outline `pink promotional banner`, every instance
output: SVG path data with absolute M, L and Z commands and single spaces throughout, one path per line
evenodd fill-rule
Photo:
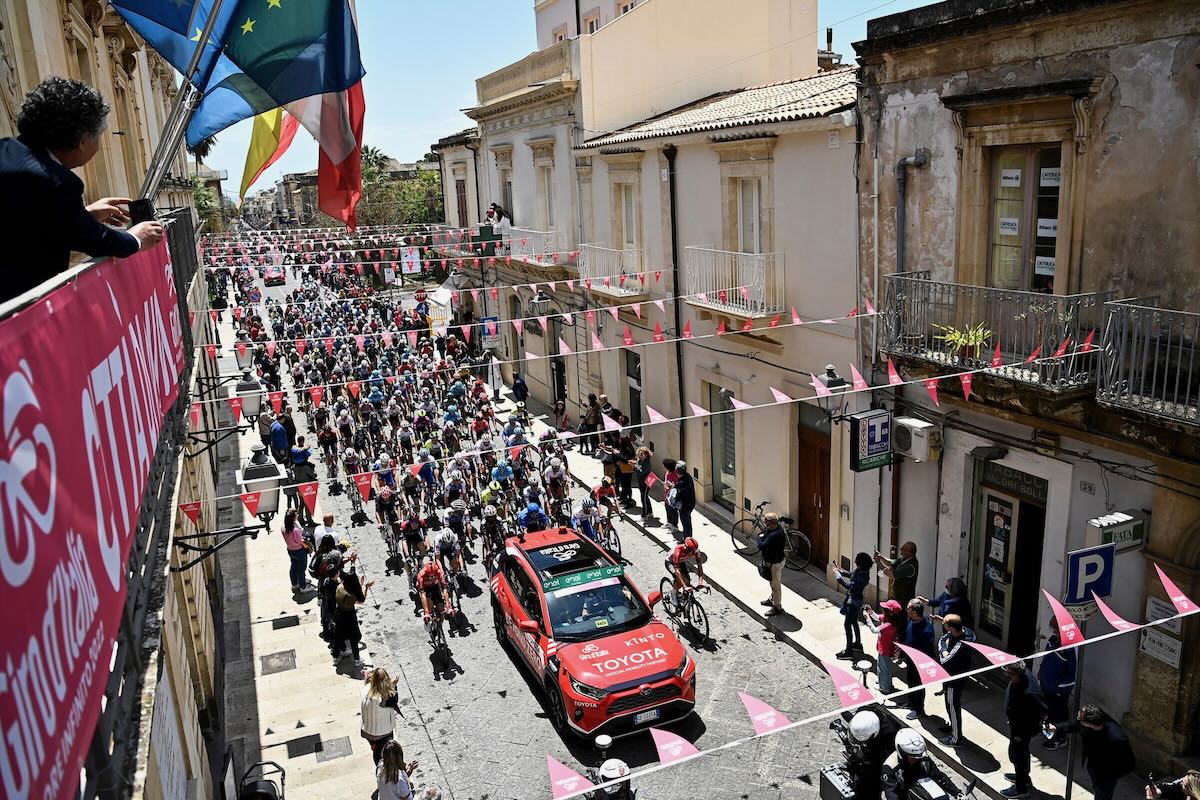
M 180 314 L 166 244 L 127 259 L 104 261 L 20 311 L 0 321 L 0 417 L 5 421 L 0 441 L 4 503 L 0 503 L 0 590 L 12 613 L 1 635 L 8 664 L 8 689 L 0 692 L 0 762 L 4 797 L 73 798 L 109 675 L 109 659 L 124 609 L 126 564 L 164 417 L 177 398 L 185 356 Z
M 1017 657 L 998 649 L 972 641 L 964 642 L 981 653 L 989 662 L 992 666 L 1001 666 L 1018 661 Z
M 646 406 L 647 415 L 652 423 L 659 423 L 668 421 L 666 417 L 656 410 L 648 406 Z
M 861 683 L 857 677 L 834 662 L 821 661 L 822 665 L 833 680 L 839 699 L 843 708 L 854 707 L 870 701 L 874 699 L 874 695 Z
M 690 742 L 679 735 L 662 729 L 651 727 L 650 731 L 656 747 L 660 763 L 666 765 L 687 757 L 698 754 L 699 750 Z
M 579 791 L 585 789 L 591 788 L 595 785 L 581 775 L 547 754 L 547 764 L 552 790 L 552 797 L 556 799 L 570 796 Z
M 1175 606 L 1180 615 L 1191 614 L 1197 610 L 1197 605 L 1186 596 L 1183 593 L 1171 579 L 1167 577 L 1159 565 L 1155 564 L 1155 568 L 1158 575 L 1170 600 Z
M 771 732 L 779 728 L 790 724 L 788 718 L 771 706 L 760 700 L 743 692 L 738 693 L 750 718 L 756 734 L 760 735 Z
M 1141 625 L 1129 622 L 1120 616 L 1114 611 L 1100 598 L 1093 594 L 1093 598 L 1102 614 L 1106 620 L 1115 630 L 1123 632 L 1135 629 L 1141 627 Z
M 920 681 L 925 684 L 949 679 L 950 675 L 932 655 L 927 654 L 908 646 L 897 643 L 897 647 L 903 651 L 916 669 Z
M 1063 646 L 1070 646 L 1079 644 L 1084 641 L 1084 636 L 1075 620 L 1060 602 L 1047 591 L 1043 589 L 1044 594 L 1053 612 L 1059 631 L 1060 639 Z
M 789 396 L 775 387 L 771 386 L 769 388 L 774 398 L 776 403 L 790 403 L 794 399 Z

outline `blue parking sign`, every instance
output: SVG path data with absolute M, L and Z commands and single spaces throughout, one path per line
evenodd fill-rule
M 1064 605 L 1080 605 L 1091 603 L 1095 596 L 1102 599 L 1111 596 L 1115 566 L 1115 543 L 1107 544 L 1075 551 L 1067 553 L 1067 589 L 1064 599 Z

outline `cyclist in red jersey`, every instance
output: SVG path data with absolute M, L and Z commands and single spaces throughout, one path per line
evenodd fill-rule
M 420 593 L 424 614 L 424 621 L 427 628 L 434 611 L 440 609 L 445 602 L 447 584 L 445 572 L 432 556 L 426 556 L 425 562 L 419 571 L 417 577 L 417 586 Z
M 667 569 L 668 573 L 672 575 L 674 582 L 672 601 L 677 604 L 679 591 L 690 586 L 690 565 L 695 565 L 698 577 L 697 589 L 704 586 L 703 555 L 699 548 L 698 542 L 692 537 L 688 537 L 670 552 L 664 563 Z
M 616 488 L 611 478 L 605 477 L 600 484 L 592 490 L 592 497 L 596 502 L 598 506 L 604 506 L 607 510 L 607 516 L 611 519 L 614 512 L 620 513 L 617 507 L 617 493 Z

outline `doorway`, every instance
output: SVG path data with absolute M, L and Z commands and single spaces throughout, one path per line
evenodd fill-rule
M 566 360 L 560 355 L 556 355 L 551 359 L 550 368 L 552 403 L 560 400 L 567 401 L 567 385 Z M 562 337 L 562 323 L 557 317 L 549 321 L 549 328 L 547 332 L 546 343 L 547 351 L 558 352 L 558 343 Z
M 820 409 L 808 404 L 801 404 L 801 418 L 798 427 L 797 493 L 798 505 L 796 519 L 796 526 L 809 537 L 812 545 L 812 560 L 818 567 L 824 567 L 828 560 L 829 546 L 829 522 L 831 449 L 828 422 Z M 806 419 L 806 410 L 815 412 L 813 420 Z
M 1044 539 L 1046 481 L 992 462 L 986 462 L 976 494 L 976 531 L 972 541 L 972 599 L 976 614 L 975 632 L 980 641 L 1009 652 L 1024 653 L 1037 651 L 1037 614 Z
M 714 414 L 709 419 L 713 500 L 730 511 L 734 511 L 736 499 L 736 430 L 735 415 L 727 413 Z M 714 412 L 726 411 L 732 408 L 728 394 L 720 385 L 708 384 L 709 399 L 709 409 Z
M 625 354 L 625 371 L 627 391 L 627 403 L 629 422 L 638 431 L 643 423 L 642 402 L 641 359 L 638 353 L 627 350 Z

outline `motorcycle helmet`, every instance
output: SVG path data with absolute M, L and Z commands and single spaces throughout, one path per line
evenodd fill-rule
M 896 734 L 895 749 L 900 758 L 907 756 L 913 758 L 925 757 L 927 749 L 926 744 L 922 736 L 911 728 L 904 728 Z
M 623 778 L 629 775 L 630 770 L 626 762 L 616 758 L 612 758 L 603 762 L 598 771 L 597 777 L 601 783 L 606 783 Z M 605 788 L 605 794 L 614 795 L 624 791 L 627 783 Z
M 867 742 L 878 734 L 880 730 L 880 724 L 878 716 L 873 712 L 865 710 L 855 714 L 851 720 L 849 726 L 850 733 L 853 739 L 858 742 Z

